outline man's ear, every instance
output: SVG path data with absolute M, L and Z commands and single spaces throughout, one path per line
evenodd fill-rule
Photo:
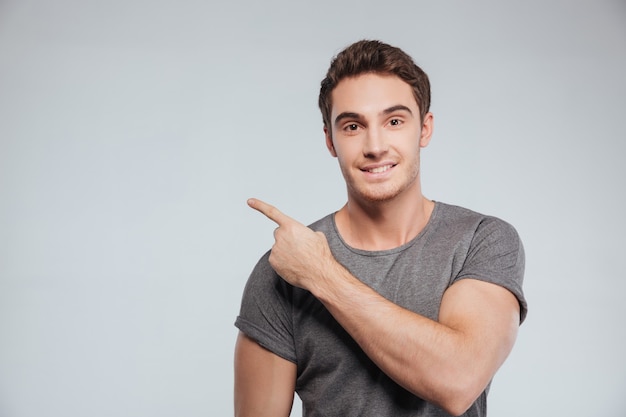
M 325 125 L 323 129 L 324 131 L 325 137 L 327 149 L 328 149 L 330 153 L 333 157 L 337 157 L 337 156 L 332 139 L 331 134 Z
M 433 126 L 434 118 L 433 113 L 429 112 L 424 116 L 424 119 L 422 123 L 422 127 L 420 137 L 420 147 L 426 147 L 429 143 L 431 139 L 433 132 L 434 124 Z

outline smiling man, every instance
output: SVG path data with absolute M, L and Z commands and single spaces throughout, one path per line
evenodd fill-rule
M 347 202 L 342 208 L 307 227 L 260 200 L 250 199 L 247 203 L 277 224 L 273 249 L 260 260 L 248 280 L 236 324 L 240 330 L 235 353 L 235 415 L 240 416 L 290 416 L 295 391 L 302 399 L 304 416 L 486 416 L 486 396 L 492 378 L 510 352 L 527 309 L 522 289 L 524 262 L 523 247 L 514 228 L 500 219 L 429 199 L 422 195 L 420 180 L 420 149 L 428 145 L 433 131 L 433 115 L 429 112 L 430 88 L 427 76 L 404 51 L 378 41 L 359 41 L 336 55 L 321 86 L 319 101 L 328 151 L 337 159 L 347 186 Z

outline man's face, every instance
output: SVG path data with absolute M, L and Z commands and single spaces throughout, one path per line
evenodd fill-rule
M 432 133 L 432 114 L 428 113 L 422 123 L 419 109 L 410 86 L 398 77 L 373 74 L 364 74 L 359 76 L 342 80 L 332 92 L 331 131 L 325 129 L 327 146 L 332 155 L 338 158 L 339 164 L 347 185 L 349 196 L 360 201 L 373 202 L 388 201 L 410 190 L 421 193 L 419 181 L 419 149 L 427 145 Z

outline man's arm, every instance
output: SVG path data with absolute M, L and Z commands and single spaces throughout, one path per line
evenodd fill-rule
M 235 388 L 234 392 L 235 412 L 235 417 L 288 417 L 291 411 L 294 395 L 296 376 L 296 365 L 278 356 L 262 347 L 256 342 L 240 332 L 236 343 L 235 356 Z
M 516 337 L 520 317 L 518 301 L 512 293 L 500 286 L 472 279 L 464 279 L 454 284 L 444 293 L 437 322 L 405 309 L 389 301 L 361 282 L 334 259 L 323 234 L 312 230 L 285 215 L 275 208 L 257 200 L 251 200 L 249 204 L 280 225 L 274 232 L 276 241 L 269 258 L 270 264 L 281 277 L 293 285 L 308 290 L 321 301 L 335 318 L 378 366 L 401 386 L 418 396 L 441 407 L 451 414 L 460 415 L 476 400 L 510 352 Z
M 317 286 L 312 291 L 367 354 L 389 377 L 416 395 L 443 408 L 450 414 L 459 415 L 465 412 L 482 392 L 512 349 L 519 324 L 519 305 L 517 300 L 508 290 L 493 284 L 470 279 L 464 279 L 453 285 L 444 293 L 438 321 L 434 321 L 402 308 L 389 301 L 350 275 L 334 275 L 331 282 Z

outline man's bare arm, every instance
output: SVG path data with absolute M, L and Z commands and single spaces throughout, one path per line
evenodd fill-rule
M 235 417 L 289 417 L 293 403 L 296 377 L 296 365 L 278 356 L 262 347 L 256 342 L 240 332 L 237 340 L 235 352 L 235 388 L 234 392 L 235 412 Z
M 459 415 L 465 412 L 482 392 L 512 349 L 519 323 L 519 306 L 517 300 L 508 290 L 493 284 L 469 279 L 465 279 L 451 286 L 444 295 L 438 321 L 434 321 L 402 308 L 383 298 L 369 287 L 350 277 L 348 281 L 340 284 L 336 278 L 332 284 L 313 291 L 338 321 L 377 365 L 390 377 L 409 391 L 441 407 L 451 414 Z
M 387 300 L 353 276 L 334 259 L 323 234 L 312 230 L 285 215 L 275 208 L 258 200 L 252 200 L 248 203 L 279 225 L 274 234 L 276 241 L 269 258 L 272 266 L 282 278 L 294 285 L 308 290 L 321 301 L 370 358 L 388 375 L 399 384 L 416 395 L 441 407 L 451 414 L 461 415 L 482 392 L 511 350 L 516 337 L 519 324 L 519 304 L 511 292 L 496 285 L 467 278 L 451 286 L 444 295 L 437 322 L 402 308 Z

